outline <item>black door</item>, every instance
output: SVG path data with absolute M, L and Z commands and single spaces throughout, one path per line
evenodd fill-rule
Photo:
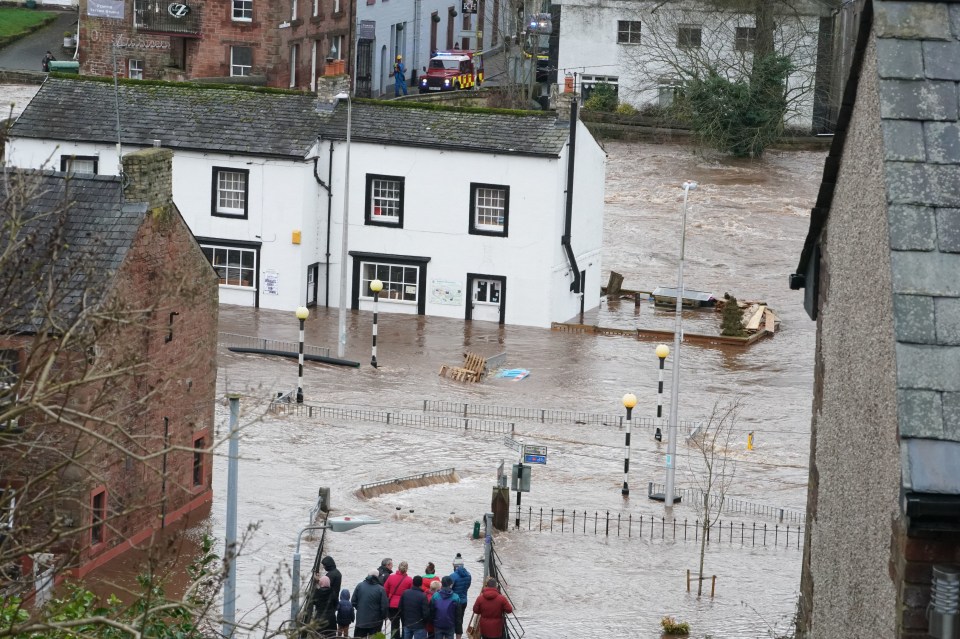
M 370 98 L 372 94 L 371 88 L 373 53 L 371 40 L 361 40 L 358 42 L 357 53 L 356 97 Z

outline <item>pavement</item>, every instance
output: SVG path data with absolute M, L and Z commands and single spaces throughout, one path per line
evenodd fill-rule
M 74 51 L 63 49 L 63 33 L 68 30 L 76 30 L 78 19 L 77 10 L 62 11 L 55 21 L 40 29 L 0 50 L 0 69 L 41 71 L 41 61 L 47 50 L 51 51 L 55 58 L 59 60 L 67 60 L 72 59 Z

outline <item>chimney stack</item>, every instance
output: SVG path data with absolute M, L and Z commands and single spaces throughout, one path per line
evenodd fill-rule
M 556 94 L 556 105 L 557 119 L 558 123 L 569 123 L 571 116 L 571 105 L 574 101 L 578 101 L 580 97 L 578 93 L 568 92 L 565 92 Z
M 351 76 L 344 74 L 343 75 L 321 76 L 317 77 L 316 90 L 317 88 L 317 110 L 322 111 L 330 111 L 334 109 L 337 103 L 336 96 L 340 94 L 349 94 L 351 87 Z
M 168 149 L 150 147 L 125 155 L 122 160 L 124 175 L 124 200 L 130 203 L 147 203 L 148 212 L 166 208 L 172 204 L 172 164 L 173 152 Z

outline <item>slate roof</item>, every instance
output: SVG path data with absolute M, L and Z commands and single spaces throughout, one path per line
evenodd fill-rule
M 222 86 L 125 82 L 119 85 L 121 130 L 123 144 L 149 146 L 158 138 L 164 147 L 267 156 L 304 158 L 318 137 L 339 140 L 346 139 L 347 106 L 341 102 L 333 111 L 318 109 L 316 96 L 306 93 L 261 91 Z M 569 133 L 566 124 L 558 125 L 552 114 L 517 114 L 469 109 L 427 107 L 356 99 L 353 105 L 352 137 L 355 141 L 477 152 L 558 157 Z M 116 115 L 113 83 L 100 80 L 49 78 L 12 127 L 12 137 L 107 143 L 116 143 Z
M 98 304 L 109 291 L 114 273 L 119 269 L 145 218 L 146 204 L 121 204 L 122 185 L 119 178 L 109 176 L 67 177 L 62 173 L 6 169 L 0 180 L 0 216 L 6 220 L 21 219 L 25 222 L 16 237 L 22 241 L 15 262 L 18 268 L 5 269 L 5 286 L 0 292 L 0 333 L 33 332 L 44 319 L 53 315 L 63 322 L 73 321 L 82 310 Z M 52 298 L 56 300 L 53 314 L 47 312 L 42 308 L 49 300 L 49 295 L 37 296 L 37 282 L 49 280 L 58 283 Z M 0 232 L 0 244 L 8 246 L 10 229 L 6 225 Z M 53 257 L 54 244 L 61 246 L 57 256 Z M 30 196 L 21 199 L 23 192 Z
M 558 124 L 554 116 L 537 113 L 519 114 L 484 112 L 480 109 L 420 108 L 411 105 L 362 100 L 354 100 L 352 119 L 352 139 L 357 141 L 478 152 L 558 157 L 569 134 L 568 123 Z M 341 104 L 333 113 L 325 117 L 321 130 L 323 137 L 341 140 L 346 138 L 346 108 Z
M 899 433 L 903 449 L 904 487 L 909 490 L 960 495 L 960 392 L 960 100 L 960 4 L 943 1 L 914 2 L 873 0 L 862 14 L 861 32 L 838 123 L 838 132 L 824 170 L 824 178 L 797 273 L 804 273 L 827 219 L 845 142 L 845 131 L 856 103 L 856 87 L 870 29 L 876 37 L 877 77 L 884 154 L 883 158 L 891 255 Z
M 126 82 L 119 85 L 120 118 L 123 144 L 150 146 L 158 138 L 164 147 L 218 151 L 228 153 L 304 157 L 315 141 L 319 122 L 315 110 L 315 98 L 308 94 L 278 93 L 219 87 L 199 87 L 186 85 Z M 11 135 L 15 137 L 110 143 L 116 143 L 116 115 L 113 83 L 94 80 L 49 78 L 15 123 Z

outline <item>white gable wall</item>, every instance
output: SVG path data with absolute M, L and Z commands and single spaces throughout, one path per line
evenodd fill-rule
M 231 242 L 259 244 L 259 281 L 249 287 L 220 285 L 220 302 L 253 306 L 259 290 L 259 305 L 265 308 L 293 309 L 304 302 L 306 291 L 306 266 L 320 260 L 324 251 L 321 221 L 325 221 L 326 197 L 320 198 L 320 188 L 313 178 L 312 163 L 234 155 L 223 155 L 174 149 L 173 168 L 173 199 L 194 235 L 200 238 L 213 238 Z M 8 162 L 15 167 L 59 169 L 61 155 L 92 156 L 98 157 L 98 175 L 115 175 L 119 172 L 115 145 L 39 140 L 22 138 L 10 141 L 7 148 Z M 248 210 L 246 219 L 212 216 L 213 166 L 249 171 Z M 276 272 L 276 295 L 267 292 L 266 279 L 269 270 Z M 301 230 L 301 245 L 292 244 L 292 232 Z M 124 153 L 133 151 L 137 147 L 125 146 Z
M 576 74 L 578 85 L 583 76 L 603 76 L 617 78 L 620 99 L 638 108 L 659 102 L 660 94 L 656 78 L 677 76 L 666 61 L 656 61 L 657 56 L 662 55 L 668 60 L 683 61 L 681 56 L 668 49 L 676 42 L 675 22 L 703 25 L 702 52 L 710 51 L 712 57 L 729 60 L 743 69 L 743 54 L 736 51 L 729 30 L 735 26 L 750 27 L 755 25 L 753 15 L 744 14 L 735 18 L 727 16 L 727 25 L 723 32 L 723 41 L 718 41 L 716 33 L 711 31 L 711 20 L 717 21 L 708 11 L 690 10 L 667 19 L 662 12 L 671 10 L 669 4 L 660 9 L 660 18 L 649 19 L 649 11 L 661 2 L 638 2 L 634 0 L 552 0 L 556 4 L 562 4 L 558 61 L 558 76 L 560 83 L 567 73 Z M 790 55 L 798 69 L 787 79 L 790 90 L 809 88 L 792 106 L 787 119 L 791 126 L 809 128 L 812 124 L 814 71 L 816 62 L 819 19 L 815 14 L 785 21 L 783 29 L 777 33 L 776 46 Z M 621 44 L 617 42 L 618 21 L 641 21 L 641 44 Z M 669 23 L 670 33 L 651 33 L 655 28 L 666 29 Z M 664 53 L 652 50 L 665 42 Z

